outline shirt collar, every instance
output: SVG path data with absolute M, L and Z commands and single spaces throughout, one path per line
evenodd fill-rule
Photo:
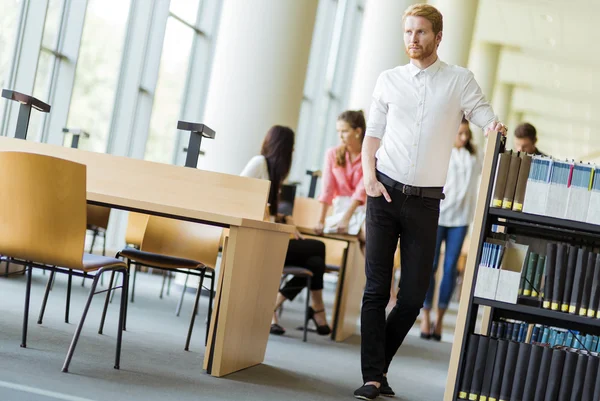
M 442 65 L 442 63 L 439 57 L 438 57 L 434 63 L 425 69 L 422 70 L 411 62 L 408 65 L 409 70 L 412 76 L 416 76 L 422 71 L 426 74 L 433 76 L 438 72 Z

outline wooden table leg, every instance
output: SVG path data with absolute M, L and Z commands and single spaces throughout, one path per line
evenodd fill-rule
M 353 241 L 349 243 L 345 266 L 341 266 L 338 285 L 342 287 L 337 289 L 333 315 L 335 320 L 334 324 L 335 330 L 332 334 L 332 338 L 336 341 L 340 342 L 344 341 L 351 336 L 356 333 L 357 322 L 360 317 L 362 298 L 366 281 L 365 270 L 365 259 L 360 249 L 360 245 L 358 241 Z
M 264 359 L 275 302 L 289 241 L 289 233 L 262 230 L 243 227 L 231 227 L 227 245 L 224 251 L 224 260 L 220 269 L 220 275 L 207 350 L 205 355 L 204 366 L 211 375 L 219 377 L 262 363 Z

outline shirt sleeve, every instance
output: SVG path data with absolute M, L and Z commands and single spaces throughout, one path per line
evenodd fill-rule
M 384 78 L 385 71 L 377 79 L 372 98 L 365 135 L 381 139 L 385 132 L 387 120 L 388 104 L 383 100 Z
M 366 191 L 364 187 L 364 183 L 362 177 L 361 178 L 358 183 L 352 196 L 352 200 L 357 200 L 361 202 L 361 204 L 365 204 L 366 200 Z
M 321 193 L 318 199 L 321 202 L 331 205 L 334 197 L 337 192 L 337 182 L 335 177 L 333 174 L 333 169 L 335 162 L 335 148 L 328 150 L 325 157 L 325 163 L 322 172 L 322 178 L 323 180 Z
M 255 156 L 250 160 L 244 168 L 240 175 L 246 177 L 257 178 L 262 179 L 262 171 L 264 168 L 264 156 Z
M 484 130 L 484 132 L 494 124 L 498 119 L 491 106 L 486 100 L 472 72 L 468 71 L 468 74 L 466 74 L 464 87 L 461 99 L 461 108 L 466 118 L 471 122 Z

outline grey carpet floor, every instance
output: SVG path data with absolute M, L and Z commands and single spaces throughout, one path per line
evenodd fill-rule
M 354 389 L 360 385 L 360 337 L 353 337 L 344 343 L 337 343 L 309 332 L 308 343 L 301 342 L 301 332 L 294 329 L 301 321 L 303 302 L 294 302 L 286 306 L 281 323 L 289 330 L 284 337 L 270 336 L 264 364 L 221 378 L 213 378 L 202 371 L 207 298 L 202 298 L 190 352 L 183 350 L 193 299 L 192 293 L 186 296 L 181 317 L 176 317 L 174 312 L 180 290 L 176 287 L 162 301 L 158 297 L 161 280 L 157 275 L 139 274 L 136 289 L 136 300 L 129 308 L 128 332 L 124 333 L 121 370 L 113 369 L 115 346 L 118 294 L 110 308 L 104 335 L 98 335 L 97 330 L 103 298 L 98 295 L 93 303 L 68 374 L 61 373 L 61 366 L 83 307 L 89 285 L 82 289 L 80 277 L 74 280 L 70 324 L 64 323 L 64 309 L 66 278 L 60 275 L 51 293 L 43 325 L 35 324 L 47 276 L 36 270 L 33 281 L 28 343 L 26 350 L 19 347 L 21 331 L 25 282 L 24 277 L 0 278 L 0 401 L 43 401 L 198 400 L 350 400 Z M 402 401 L 440 401 L 443 396 L 451 344 L 445 343 L 431 343 L 409 336 L 392 365 L 388 380 Z M 325 298 L 330 303 L 334 289 L 328 287 Z

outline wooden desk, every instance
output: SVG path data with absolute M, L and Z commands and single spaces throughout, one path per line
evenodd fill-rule
M 356 333 L 357 322 L 360 317 L 362 298 L 366 281 L 365 270 L 365 260 L 360 248 L 360 244 L 356 236 L 332 234 L 325 234 L 321 236 L 315 236 L 316 239 L 323 238 L 346 242 L 347 244 L 340 268 L 332 317 L 332 332 L 331 336 L 333 340 L 340 342 L 344 341 L 348 338 Z M 309 235 L 315 235 L 314 228 L 305 228 L 299 227 L 298 229 L 301 233 Z
M 210 342 L 204 357 L 205 367 L 213 376 L 221 376 L 262 363 L 266 348 L 273 309 L 288 243 L 293 227 L 262 221 L 270 184 L 265 181 L 151 162 L 4 137 L 0 137 L 0 151 L 17 151 L 48 155 L 87 165 L 87 198 L 90 203 L 121 209 L 220 226 L 230 228 L 229 238 L 223 254 L 215 308 L 209 334 Z

